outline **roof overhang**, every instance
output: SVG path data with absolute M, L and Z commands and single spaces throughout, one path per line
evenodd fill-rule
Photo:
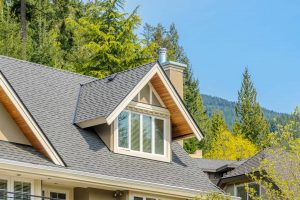
M 6 109 L 19 127 L 27 139 L 29 140 L 33 147 L 58 165 L 65 166 L 63 161 L 43 132 L 23 103 L 2 72 L 0 70 L 0 100 Z
M 75 124 L 82 128 L 85 128 L 105 123 L 109 125 L 113 123 L 113 122 L 118 116 L 129 104 L 132 100 L 148 82 L 152 82 L 151 83 L 171 114 L 170 116 L 172 124 L 172 138 L 176 140 L 176 139 L 180 139 L 195 136 L 199 140 L 203 139 L 203 134 L 198 126 L 185 106 L 182 100 L 162 68 L 157 62 L 149 71 L 121 102 L 109 115 L 105 117 L 101 116 L 96 118 L 83 121 Z
M 141 192 L 154 193 L 158 195 L 165 195 L 175 197 L 177 198 L 190 199 L 200 194 L 206 193 L 209 191 L 204 191 L 181 187 L 163 184 L 130 179 L 111 176 L 103 175 L 75 170 L 66 168 L 62 168 L 49 166 L 39 165 L 4 159 L 0 159 L 0 170 L 7 172 L 11 171 L 15 172 L 28 174 L 37 177 L 45 177 L 50 178 L 53 180 L 71 181 L 74 183 L 78 183 L 82 185 L 97 187 L 109 187 L 120 188 L 123 190 L 129 190 Z

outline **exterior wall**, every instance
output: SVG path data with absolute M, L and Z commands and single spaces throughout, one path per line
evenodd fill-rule
M 31 145 L 30 143 L 19 128 L 15 122 L 4 107 L 2 103 L 0 101 L 0 140 L 4 141 L 8 141 L 22 144 Z
M 112 151 L 114 150 L 114 138 L 113 129 L 113 125 L 102 124 L 94 127 L 94 129 L 98 135 L 108 148 Z
M 176 90 L 182 99 L 183 97 L 183 70 L 175 69 L 177 68 L 167 67 L 166 65 L 166 69 L 165 71 L 167 75 L 171 81 Z
M 41 196 L 51 197 L 50 196 L 50 192 L 65 193 L 67 198 L 67 200 L 74 200 L 74 189 L 71 187 L 62 186 L 52 185 L 42 185 L 43 196 L 42 194 Z
M 234 196 L 234 184 L 229 184 L 231 185 L 227 185 L 224 189 L 224 190 L 226 194 L 231 194 L 229 195 Z
M 133 200 L 134 195 L 135 196 L 140 197 L 146 197 L 155 199 L 160 200 L 182 200 L 187 198 L 179 198 L 169 197 L 161 195 L 156 195 L 144 193 L 139 192 L 129 191 L 129 200 Z

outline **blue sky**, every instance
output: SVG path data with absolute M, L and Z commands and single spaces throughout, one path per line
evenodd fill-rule
M 295 106 L 300 105 L 300 1 L 254 0 L 249 1 L 229 0 L 127 0 L 125 10 L 130 11 L 140 4 L 139 13 L 143 23 L 155 24 L 160 23 L 167 27 L 174 21 L 180 35 L 180 43 L 184 48 L 191 62 L 195 76 L 199 79 L 201 92 L 231 100 L 237 100 L 237 92 L 240 88 L 243 69 L 248 66 L 258 93 L 258 100 L 263 107 L 281 112 L 292 112 Z

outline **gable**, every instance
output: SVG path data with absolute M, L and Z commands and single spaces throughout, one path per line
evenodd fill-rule
M 172 139 L 181 139 L 195 135 L 199 140 L 203 138 L 203 136 L 199 128 L 186 108 L 179 95 L 161 67 L 158 63 L 152 63 L 131 70 L 113 75 L 107 78 L 98 80 L 82 85 L 79 92 L 78 101 L 75 113 L 74 123 L 82 128 L 86 128 L 105 123 L 109 125 L 112 124 L 117 117 L 139 93 L 142 93 L 143 88 L 150 82 L 157 94 L 171 114 L 172 130 Z
M 52 160 L 55 164 L 64 166 L 63 162 L 57 153 L 41 130 L 23 104 L 5 77 L 3 73 L 2 74 L 0 70 L 0 102 L 9 114 L 15 123 L 19 128 L 26 138 L 34 148 L 45 156 Z
M 24 135 L 20 129 L 5 108 L 1 102 L 0 103 L 0 140 L 12 142 L 20 144 L 31 145 L 31 144 L 28 140 Z

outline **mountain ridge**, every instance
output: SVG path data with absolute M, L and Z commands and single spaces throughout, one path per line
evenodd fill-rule
M 231 130 L 231 128 L 235 120 L 236 115 L 235 114 L 235 108 L 236 102 L 227 100 L 223 98 L 218 97 L 205 94 L 202 94 L 203 103 L 206 109 L 206 112 L 210 118 L 214 110 L 219 110 L 223 111 L 226 123 Z M 271 124 L 274 122 L 274 118 L 278 118 L 290 116 L 286 113 L 277 112 L 266 108 L 262 108 L 263 111 L 266 118 Z

